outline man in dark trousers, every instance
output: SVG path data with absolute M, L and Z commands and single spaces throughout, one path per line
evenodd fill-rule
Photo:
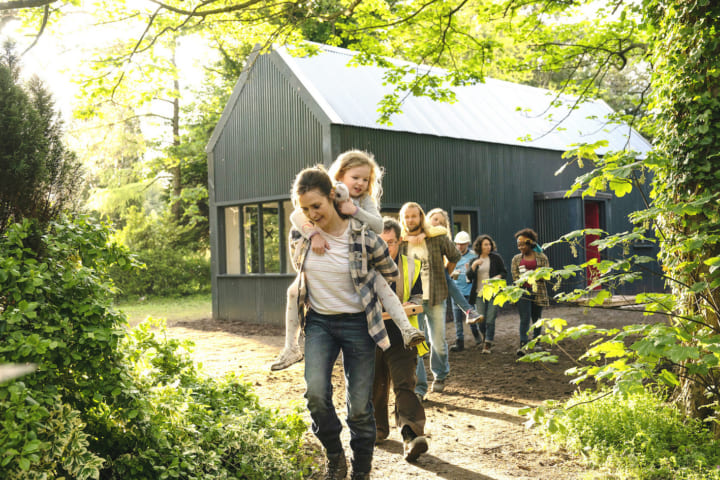
M 373 401 L 377 432 L 376 443 L 381 443 L 389 436 L 388 409 L 389 387 L 392 381 L 395 398 L 395 419 L 402 436 L 404 445 L 404 456 L 407 461 L 415 461 L 420 455 L 428 450 L 428 442 L 424 435 L 425 415 L 424 407 L 415 392 L 418 355 L 418 348 L 427 352 L 427 346 L 424 342 L 417 347 L 406 349 L 399 329 L 391 319 L 386 319 L 385 325 L 390 341 L 390 347 L 385 351 L 376 347 L 376 363 L 373 390 Z M 387 244 L 390 255 L 399 267 L 400 275 L 398 281 L 390 284 L 400 299 L 404 306 L 422 305 L 422 282 L 420 277 L 421 269 L 420 261 L 398 254 L 401 229 L 400 225 L 395 219 L 384 217 L 384 230 L 381 236 Z M 417 316 L 408 314 L 411 324 L 417 327 Z

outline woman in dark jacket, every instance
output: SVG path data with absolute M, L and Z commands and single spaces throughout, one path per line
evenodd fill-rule
M 489 235 L 481 235 L 473 242 L 473 249 L 478 256 L 477 258 L 468 262 L 468 270 L 466 274 L 467 279 L 473 283 L 469 298 L 471 304 L 475 304 L 478 312 L 485 317 L 485 321 L 479 324 L 480 331 L 484 337 L 484 341 L 482 353 L 487 354 L 491 353 L 492 345 L 494 341 L 495 325 L 498 307 L 494 303 L 494 296 L 486 300 L 482 294 L 482 289 L 485 282 L 490 279 L 504 279 L 508 274 L 502 258 L 496 250 L 496 244 Z

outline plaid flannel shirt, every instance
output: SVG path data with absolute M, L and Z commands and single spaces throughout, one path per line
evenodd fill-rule
M 449 292 L 445 274 L 445 265 L 443 257 L 447 258 L 448 262 L 456 263 L 461 258 L 461 254 L 448 236 L 444 228 L 434 227 L 428 236 L 424 240 L 428 250 L 430 282 L 429 286 L 423 285 L 423 288 L 429 288 L 429 304 L 433 306 L 443 302 L 447 299 Z M 400 244 L 399 249 L 399 254 L 407 256 L 408 242 L 404 239 Z
M 530 295 L 531 295 L 534 302 L 539 306 L 549 306 L 549 298 L 547 290 L 546 281 L 542 280 L 538 280 L 536 285 L 532 286 Z M 513 257 L 511 264 L 511 271 L 514 282 L 521 276 L 519 269 L 519 266 L 522 259 L 522 254 L 518 254 Z M 536 252 L 535 255 L 537 264 L 537 268 L 545 267 L 549 267 L 549 261 L 546 255 L 543 253 Z
M 382 318 L 382 305 L 377 296 L 373 287 L 375 275 L 382 274 L 389 282 L 395 280 L 399 273 L 397 266 L 390 256 L 385 242 L 364 224 L 354 219 L 350 219 L 350 251 L 349 260 L 350 272 L 356 292 L 359 294 L 367 319 L 369 334 L 381 349 L 386 350 L 391 345 Z M 304 238 L 294 227 L 290 233 L 290 250 L 294 266 L 300 276 L 300 284 L 298 300 L 302 316 L 308 307 L 307 287 L 302 269 L 308 252 L 310 248 L 310 240 Z

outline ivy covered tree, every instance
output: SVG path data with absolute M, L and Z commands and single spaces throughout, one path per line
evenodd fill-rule
M 81 182 L 80 167 L 74 154 L 64 146 L 62 125 L 49 92 L 39 79 L 33 78 L 24 86 L 20 80 L 19 60 L 12 43 L 6 42 L 0 55 L 0 130 L 3 136 L 0 145 L 0 232 L 4 231 L 10 223 L 20 221 L 25 218 L 39 220 L 42 225 L 53 219 L 66 207 L 72 204 Z

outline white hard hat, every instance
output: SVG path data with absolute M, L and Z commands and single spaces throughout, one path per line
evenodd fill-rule
M 466 232 L 465 231 L 461 231 L 457 233 L 455 237 L 454 242 L 460 244 L 470 243 L 471 241 L 470 235 Z

